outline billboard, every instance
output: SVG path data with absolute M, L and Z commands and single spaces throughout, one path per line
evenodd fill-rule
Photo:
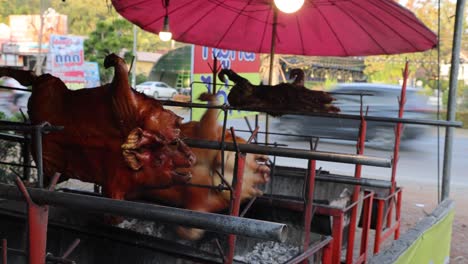
M 99 66 L 97 62 L 91 62 L 85 61 L 84 64 L 85 84 L 85 88 L 93 88 L 99 86 L 100 86 Z
M 231 69 L 254 84 L 258 84 L 260 80 L 259 70 L 260 66 L 260 59 L 259 55 L 251 52 L 236 51 L 212 48 L 203 46 L 193 45 L 192 48 L 192 102 L 200 102 L 198 99 L 199 95 L 205 92 L 212 93 L 213 89 L 213 76 L 211 68 L 215 55 L 218 60 L 218 65 L 225 69 Z M 229 92 L 230 85 L 226 84 L 222 84 L 218 78 L 217 83 L 216 92 L 218 99 L 221 103 L 227 103 L 227 96 Z M 228 112 L 228 118 L 238 118 L 243 116 L 256 114 L 255 112 L 237 111 L 232 110 Z M 192 111 L 191 120 L 199 120 L 205 111 L 205 109 L 193 108 Z M 221 114 L 219 118 L 224 118 Z
M 41 27 L 41 19 L 40 15 L 9 15 L 9 24 L 11 29 L 10 36 L 10 42 L 17 42 L 20 46 L 20 52 L 25 53 L 31 53 L 38 52 L 39 47 L 38 42 L 39 42 L 38 38 Z M 42 44 L 41 48 L 43 52 L 47 52 L 50 39 L 50 36 L 54 34 L 59 35 L 64 35 L 68 34 L 67 21 L 67 16 L 56 13 L 53 9 L 45 11 L 44 18 L 43 29 Z
M 65 35 L 50 35 L 49 50 L 47 60 L 47 72 L 59 78 L 66 83 L 78 83 L 85 84 L 84 61 L 84 51 L 83 38 L 81 37 Z

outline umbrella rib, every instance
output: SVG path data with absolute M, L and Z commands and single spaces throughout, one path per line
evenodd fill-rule
M 390 1 L 386 1 L 382 3 L 386 5 L 391 9 L 394 10 L 400 14 L 404 15 L 407 18 L 417 23 L 421 23 L 419 19 L 416 17 L 414 13 L 413 13 L 409 10 L 406 7 L 402 6 L 396 2 Z
M 302 54 L 305 54 L 305 47 L 304 40 L 302 34 L 301 25 L 300 25 L 298 16 L 294 17 L 296 18 L 296 22 L 298 27 L 300 42 L 301 42 Z
M 372 39 L 376 45 L 380 47 L 381 50 L 386 54 L 388 54 L 388 52 L 374 37 L 373 35 L 368 32 L 367 31 L 362 25 L 358 23 L 356 19 L 354 19 L 354 16 L 353 16 L 346 11 L 345 9 L 341 8 L 341 6 L 337 5 L 337 9 L 338 8 L 352 20 L 368 35 L 370 39 Z M 355 1 L 348 1 L 351 3 L 355 5 L 360 7 L 361 9 L 366 10 L 361 6 L 355 3 Z M 377 19 L 379 20 L 385 25 L 388 27 L 388 25 L 382 21 L 383 20 Z
M 343 50 L 345 54 L 345 56 L 348 56 L 348 53 L 345 47 L 338 36 L 334 30 L 332 30 L 333 35 L 335 36 L 338 42 Z M 332 27 L 330 23 L 326 17 L 318 7 L 317 5 L 317 10 L 318 12 L 322 17 L 329 27 L 331 30 L 332 28 Z
M 202 20 L 210 13 L 214 11 L 217 7 L 218 7 L 223 3 L 218 3 L 218 4 L 213 7 L 213 8 L 209 10 L 205 13 L 194 23 L 190 26 L 184 31 L 179 35 L 181 39 L 189 30 L 190 30 L 194 27 Z
M 127 6 L 119 6 L 121 7 L 117 9 L 115 6 L 116 5 L 113 3 L 117 1 L 112 1 L 113 5 L 117 12 L 122 11 L 125 9 L 130 8 L 136 6 L 137 6 L 142 3 L 149 1 L 147 0 L 141 0 L 143 1 L 133 2 L 131 4 Z M 118 1 L 119 3 L 126 2 L 128 3 L 130 1 L 126 1 L 120 0 L 122 1 Z
M 247 13 L 252 13 L 269 10 L 269 8 L 262 8 L 249 10 L 245 11 L 245 8 L 241 10 L 241 9 L 236 8 L 225 4 L 221 1 L 217 0 L 208 0 L 208 1 L 218 5 L 219 6 L 223 8 L 231 11 L 235 13 L 239 13 L 241 15 L 250 19 L 255 20 L 261 23 L 268 23 L 268 20 L 265 21 L 258 18 L 252 15 L 248 15 Z M 244 1 L 238 1 L 241 2 L 246 2 Z
M 265 28 L 264 26 L 263 32 L 260 43 L 259 44 L 258 52 L 259 54 L 262 49 L 262 45 L 264 42 L 268 26 L 268 23 L 265 23 Z M 267 21 L 269 20 L 273 10 L 271 7 L 268 13 L 267 20 Z M 277 25 L 273 25 L 271 26 L 275 26 Z
M 378 20 L 384 25 L 392 31 L 401 38 L 407 41 L 408 44 L 415 49 L 417 49 L 418 48 L 413 45 L 412 41 L 411 41 L 397 31 L 395 30 L 382 19 L 379 17 L 368 11 L 360 5 L 358 4 L 354 1 L 352 1 L 352 3 L 364 10 L 371 16 Z M 367 1 L 371 4 L 384 11 L 387 11 L 375 5 L 371 1 Z M 405 22 L 402 21 L 397 17 L 389 13 L 391 15 L 398 20 L 403 23 Z M 370 33 L 364 30 L 372 39 L 374 39 Z M 379 43 L 378 45 L 383 48 L 382 49 L 383 51 L 387 53 L 387 52 Z M 405 23 L 407 25 L 407 26 L 409 25 Z
M 241 15 L 242 13 L 245 9 L 252 1 L 253 0 L 249 0 L 244 6 L 243 8 L 239 10 L 239 11 L 231 23 L 228 28 L 230 29 L 237 20 Z M 218 41 L 216 45 L 217 46 L 221 45 L 220 44 L 229 32 L 229 30 L 228 29 Z
M 266 21 L 262 21 L 254 17 L 243 14 L 240 11 L 226 5 L 222 2 L 220 1 L 208 0 L 211 2 L 215 4 L 215 6 L 202 15 L 199 19 L 185 30 L 179 35 L 179 38 L 181 38 L 201 21 L 210 13 L 214 11 L 216 8 L 221 7 L 236 13 L 238 14 L 238 16 L 242 15 L 256 20 L 262 23 L 268 24 L 267 23 Z M 226 32 L 221 40 L 219 40 L 217 46 L 219 46 L 219 44 L 225 36 L 228 33 Z M 248 4 L 245 5 L 243 9 L 245 9 L 245 8 Z M 251 0 L 248 2 L 250 3 L 252 1 Z M 192 3 L 194 2 L 193 0 Z
M 392 10 L 392 11 L 391 15 L 396 18 L 398 18 L 398 16 L 393 15 L 394 12 L 398 12 L 398 13 L 403 15 L 414 22 L 418 24 L 422 24 L 424 28 L 425 27 L 422 23 L 415 15 L 411 15 L 406 12 L 401 11 L 398 9 L 396 9 L 395 5 L 397 5 L 397 3 L 394 3 L 393 5 L 387 2 L 383 2 L 388 6 L 388 8 Z M 423 34 L 414 27 L 416 26 L 411 25 L 400 19 L 399 18 L 400 21 L 409 27 L 410 27 L 417 33 L 428 40 L 429 41 L 433 41 L 432 39 Z M 383 9 L 383 7 L 375 5 L 372 1 L 370 1 L 371 3 L 372 4 L 378 8 Z M 431 30 L 426 27 L 425 29 L 433 33 Z
M 141 26 L 143 28 L 144 28 L 148 27 L 164 18 L 165 14 L 160 16 L 155 19 L 151 20 L 152 21 L 148 23 Z M 168 15 L 172 14 L 178 11 L 183 8 L 186 8 L 186 6 L 182 5 L 178 6 L 180 7 L 175 8 L 168 12 Z M 196 2 L 191 2 L 194 3 Z
M 211 2 L 219 5 L 226 9 L 228 9 L 235 12 L 239 12 L 240 10 L 237 8 L 236 8 L 223 3 L 226 1 L 214 0 L 208 0 L 206 1 Z M 242 14 L 242 15 L 247 16 L 251 18 L 256 18 L 254 17 L 249 15 L 245 15 L 245 13 L 255 13 L 261 11 L 266 11 L 270 9 L 271 8 L 264 7 L 266 8 L 261 8 L 248 10 L 243 13 Z M 237 2 L 242 3 L 246 2 L 244 1 L 246 0 L 237 1 Z M 230 1 L 233 2 L 232 0 Z

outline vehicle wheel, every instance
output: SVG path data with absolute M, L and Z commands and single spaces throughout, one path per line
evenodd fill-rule
M 158 92 L 154 92 L 153 96 L 156 100 L 157 98 L 158 100 L 159 96 Z
M 381 128 L 376 128 L 376 130 L 373 136 L 369 141 L 370 145 L 371 146 L 378 149 L 387 150 L 392 150 L 394 147 L 395 141 L 395 137 L 394 130 L 391 128 L 387 128 L 379 127 Z

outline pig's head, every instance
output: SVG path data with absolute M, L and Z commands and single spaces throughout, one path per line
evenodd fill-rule
M 136 172 L 135 181 L 140 185 L 149 188 L 153 188 L 168 187 L 174 184 L 185 183 L 191 179 L 190 167 L 195 163 L 195 157 L 190 149 L 184 142 L 177 138 L 168 143 L 153 132 L 136 128 L 129 135 L 126 141 L 122 146 L 123 156 L 129 167 Z
M 176 183 L 184 183 L 191 179 L 189 168 L 195 163 L 195 157 L 191 150 L 180 140 L 180 127 L 182 118 L 170 111 L 163 108 L 162 104 L 157 100 L 136 92 L 130 87 L 128 77 L 128 68 L 123 59 L 114 54 L 109 54 L 105 59 L 104 64 L 106 68 L 114 67 L 115 73 L 109 89 L 112 94 L 111 100 L 115 119 L 121 134 L 124 138 L 121 148 L 124 159 L 130 169 L 135 171 L 134 176 L 138 187 L 142 188 L 146 187 L 150 188 L 167 187 Z

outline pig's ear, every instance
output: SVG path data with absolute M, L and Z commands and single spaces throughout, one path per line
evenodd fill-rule
M 139 170 L 151 157 L 151 148 L 156 147 L 162 143 L 162 139 L 153 133 L 143 130 L 140 128 L 134 128 L 129 134 L 125 142 L 121 145 L 123 157 L 129 167 L 134 170 Z

